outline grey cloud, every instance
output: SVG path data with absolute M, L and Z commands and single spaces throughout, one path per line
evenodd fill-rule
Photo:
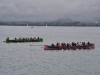
M 21 21 L 25 20 L 30 21 L 50 21 L 55 20 L 59 18 L 69 17 L 70 18 L 75 21 L 91 21 L 95 20 L 100 17 L 99 12 L 100 14 L 100 1 L 98 0 L 11 0 L 3 1 L 5 0 L 0 0 L 0 20 L 8 20 L 13 21 L 13 20 L 17 21 Z

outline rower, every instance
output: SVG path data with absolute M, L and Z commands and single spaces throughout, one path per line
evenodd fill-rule
M 7 40 L 9 40 L 9 37 L 7 37 Z
M 57 47 L 58 45 L 58 41 L 56 45 Z
M 54 47 L 54 46 L 53 42 L 51 46 Z
M 16 38 L 15 39 L 16 41 Z
M 39 36 L 37 39 L 39 40 Z
M 89 45 L 90 45 L 90 42 L 86 43 Z
M 61 43 L 61 46 L 64 46 L 64 43 Z
M 67 46 L 69 46 L 69 43 L 67 43 Z
M 58 43 L 57 47 L 61 47 L 60 43 Z

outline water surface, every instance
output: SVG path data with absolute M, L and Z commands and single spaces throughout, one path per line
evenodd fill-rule
M 34 28 L 30 28 L 29 26 L 28 30 L 26 26 L 1 26 L 0 31 L 0 75 L 100 75 L 100 28 L 98 27 L 56 27 L 52 26 L 47 28 L 43 26 L 41 27 L 34 26 Z M 78 50 L 72 51 L 74 50 L 64 50 L 56 51 L 58 50 L 52 51 L 45 51 L 43 48 L 43 46 L 30 46 L 30 44 L 35 45 L 46 45 L 44 44 L 51 45 L 52 43 L 56 44 L 58 42 L 63 43 L 61 42 L 70 43 L 74 41 L 75 42 L 86 42 L 91 41 L 89 42 L 95 43 L 96 47 L 94 50 Z M 10 39 L 22 37 L 40 37 L 44 39 L 44 42 L 36 43 L 5 43 L 3 42 L 8 36 Z

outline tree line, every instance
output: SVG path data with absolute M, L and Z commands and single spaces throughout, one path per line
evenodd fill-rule
M 100 26 L 100 23 L 91 23 L 77 22 L 59 22 L 61 21 L 53 22 L 33 22 L 24 21 L 20 22 L 0 22 L 0 25 L 7 26 L 26 26 L 28 24 L 30 26 L 47 26 L 45 25 L 52 26 Z

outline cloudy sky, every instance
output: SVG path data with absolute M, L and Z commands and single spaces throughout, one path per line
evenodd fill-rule
M 56 20 L 60 18 L 63 18 L 68 17 L 75 21 L 92 21 L 100 19 L 100 0 L 0 0 L 0 21 L 51 21 Z

